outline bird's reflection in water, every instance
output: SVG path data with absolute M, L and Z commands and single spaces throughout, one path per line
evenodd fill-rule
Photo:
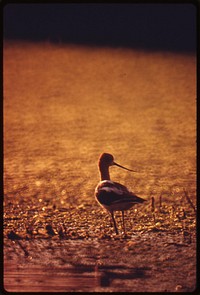
M 19 269 L 13 265 L 6 265 L 6 271 L 4 276 L 5 280 L 5 289 L 10 292 L 14 292 L 19 289 L 19 288 L 25 292 L 40 291 L 50 292 L 61 291 L 89 291 L 94 290 L 98 291 L 98 288 L 110 288 L 115 280 L 130 280 L 140 278 L 148 278 L 150 269 L 149 267 L 134 268 L 130 268 L 120 265 L 109 265 L 105 266 L 101 265 L 90 265 L 78 264 L 76 265 L 71 265 L 60 268 L 52 267 L 54 268 L 46 267 L 30 267 L 27 269 Z

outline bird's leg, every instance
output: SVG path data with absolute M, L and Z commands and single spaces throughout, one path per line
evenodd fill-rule
M 126 234 L 125 224 L 124 219 L 124 211 L 120 211 L 122 212 L 122 220 L 123 226 L 124 234 Z
M 116 234 L 118 235 L 118 231 L 115 220 L 114 215 L 113 211 L 112 213 L 111 211 L 111 215 L 113 222 Z

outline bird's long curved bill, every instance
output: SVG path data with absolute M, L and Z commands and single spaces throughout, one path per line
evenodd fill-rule
M 135 172 L 135 171 L 127 168 L 123 166 L 118 164 L 115 162 L 113 162 L 113 165 L 115 165 L 126 170 L 133 172 Z

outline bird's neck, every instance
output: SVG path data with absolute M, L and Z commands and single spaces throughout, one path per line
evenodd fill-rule
M 105 166 L 100 166 L 99 169 L 100 169 L 101 181 L 106 180 L 110 180 L 109 168 Z

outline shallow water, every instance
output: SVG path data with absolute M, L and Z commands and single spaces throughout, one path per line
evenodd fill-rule
M 195 287 L 195 271 L 196 267 L 195 236 L 196 222 L 195 218 L 196 186 L 196 56 L 165 52 L 149 52 L 123 49 L 93 48 L 61 45 L 22 43 L 4 43 L 4 189 L 5 289 L 12 291 L 116 291 L 192 291 Z M 133 174 L 115 167 L 111 168 L 111 178 L 126 185 L 139 196 L 148 200 L 146 206 L 137 206 L 126 213 L 127 238 L 122 233 L 120 214 L 115 214 L 120 232 L 120 237 L 115 237 L 108 214 L 99 207 L 94 198 L 94 189 L 99 180 L 97 161 L 101 152 L 108 152 L 114 155 L 116 162 L 138 171 Z M 152 195 L 155 200 L 155 209 L 151 205 Z M 51 228 L 53 235 L 47 228 Z
M 23 292 L 74 292 L 72 291 L 79 292 L 90 291 L 94 292 L 112 290 L 113 281 L 115 281 L 115 285 L 125 281 L 150 278 L 146 273 L 151 270 L 149 267 L 128 268 L 124 266 L 116 265 L 111 265 L 102 267 L 97 265 L 95 266 L 87 266 L 83 265 L 77 266 L 71 266 L 59 268 L 46 267 L 42 268 L 41 266 L 37 267 L 35 266 L 21 269 L 10 265 L 11 266 L 6 265 L 7 272 L 5 276 L 6 284 L 5 288 L 11 292 L 16 292 L 23 288 Z M 123 287 L 119 289 L 123 290 Z
M 171 234 L 168 232 L 157 231 L 153 232 L 135 234 L 126 238 L 121 237 L 92 239 L 87 240 L 73 239 L 68 240 L 46 239 L 34 239 L 26 241 L 18 241 L 6 243 L 7 249 L 7 256 L 5 264 L 5 283 L 4 287 L 9 291 L 40 291 L 53 292 L 60 291 L 64 292 L 69 291 L 105 292 L 116 291 L 121 292 L 123 291 L 130 292 L 134 290 L 148 292 L 152 290 L 169 291 L 174 291 L 179 284 L 182 291 L 193 291 L 195 282 L 195 258 L 193 254 L 195 250 L 195 238 L 194 234 L 191 241 L 182 238 L 182 234 Z M 185 281 L 184 270 L 184 265 L 187 265 L 187 278 L 188 282 Z M 182 264 L 182 276 L 176 276 L 176 273 L 179 269 Z

